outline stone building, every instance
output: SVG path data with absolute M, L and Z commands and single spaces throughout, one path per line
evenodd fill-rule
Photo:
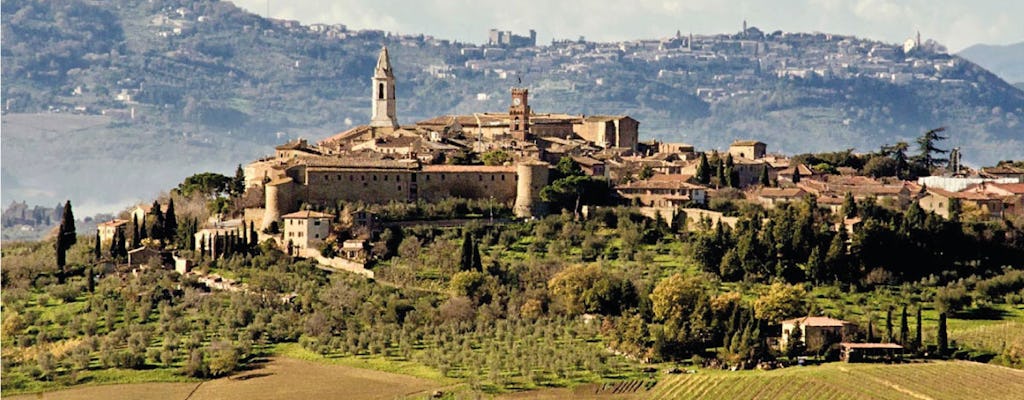
M 780 349 L 786 349 L 789 343 L 791 337 L 795 329 L 799 328 L 801 332 L 799 336 L 800 340 L 806 345 L 808 349 L 815 349 L 830 344 L 837 344 L 841 342 L 843 338 L 853 333 L 856 329 L 856 325 L 850 322 L 822 316 L 809 316 L 807 317 L 797 318 L 781 321 L 782 329 L 780 343 Z
M 334 216 L 330 214 L 306 210 L 292 213 L 282 216 L 284 222 L 283 227 L 284 234 L 283 239 L 285 243 L 290 242 L 295 249 L 317 248 L 327 237 L 330 233 L 331 222 Z
M 109 245 L 116 235 L 118 231 L 125 232 L 130 222 L 128 220 L 120 219 L 115 219 L 98 224 L 97 228 L 101 244 Z M 130 237 L 130 234 L 125 233 L 125 237 Z
M 765 157 L 766 151 L 766 144 L 762 142 L 754 140 L 735 140 L 730 146 L 728 151 L 734 158 L 738 158 L 752 160 L 757 160 Z

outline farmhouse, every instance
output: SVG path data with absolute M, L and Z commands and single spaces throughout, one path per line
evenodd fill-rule
M 782 321 L 782 332 L 780 343 L 780 347 L 784 349 L 788 346 L 791 337 L 795 329 L 800 329 L 799 339 L 809 348 L 814 348 L 833 343 L 841 342 L 843 338 L 853 332 L 856 328 L 855 324 L 845 321 L 822 316 L 807 316 L 809 317 L 796 318 Z

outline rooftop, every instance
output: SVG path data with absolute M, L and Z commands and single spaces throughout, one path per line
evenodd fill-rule
M 834 327 L 841 327 L 852 323 L 850 322 L 823 316 L 806 316 L 808 317 L 795 318 L 782 321 L 781 324 L 793 324 L 798 323 L 802 326 Z
M 331 214 L 308 210 L 301 211 L 295 212 L 289 214 L 283 215 L 282 218 L 291 219 L 299 219 L 322 218 L 331 218 L 335 217 Z

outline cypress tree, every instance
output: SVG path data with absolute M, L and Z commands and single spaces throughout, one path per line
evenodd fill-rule
M 164 239 L 164 225 L 165 219 L 158 201 L 154 200 L 150 213 L 154 216 L 154 221 L 152 226 L 150 227 L 149 236 L 155 240 L 159 240 Z
M 845 195 L 842 206 L 842 211 L 846 218 L 853 218 L 857 216 L 858 212 L 855 200 L 851 192 L 847 191 Z
M 945 356 L 948 351 L 947 320 L 946 322 L 947 317 L 945 312 L 939 313 L 939 316 L 937 339 L 938 351 L 941 356 Z
M 254 226 L 254 222 L 250 220 L 249 229 L 249 246 L 254 250 L 258 245 L 258 234 Z
M 101 241 L 100 237 L 99 230 L 97 230 L 95 240 L 94 250 L 93 253 L 94 257 L 94 261 L 100 261 L 98 260 L 102 257 L 101 248 Z
M 907 306 L 903 305 L 901 313 L 900 334 L 899 339 L 899 343 L 904 346 L 906 346 L 911 343 L 909 343 L 909 331 L 907 310 Z
M 243 194 L 245 190 L 244 171 L 239 163 L 236 169 L 235 175 L 231 183 L 231 194 L 235 197 L 239 197 Z
M 144 217 L 141 222 L 139 228 L 140 242 L 134 243 L 132 246 L 136 248 L 141 247 L 141 239 L 146 239 L 148 236 L 148 231 L 146 227 L 146 221 L 145 217 Z
M 132 236 L 132 242 L 131 246 L 134 248 L 138 247 L 141 241 L 141 237 L 142 237 L 137 214 L 133 214 L 132 231 L 133 229 Z
M 914 342 L 915 347 L 919 348 L 923 345 L 922 330 L 922 315 L 921 308 L 922 307 L 918 306 L 916 316 L 916 333 L 915 344 Z
M 891 306 L 887 309 L 886 320 L 886 336 L 884 342 L 886 343 L 890 343 L 894 342 L 894 334 L 892 318 L 892 308 Z
M 118 258 L 127 256 L 127 247 L 125 233 L 120 229 L 115 235 L 117 242 L 117 246 L 111 251 L 116 251 L 116 254 L 112 257 Z
M 64 283 L 66 260 L 66 251 L 77 242 L 77 238 L 76 229 L 74 223 L 74 217 L 70 201 L 68 200 L 65 204 L 55 244 L 58 282 Z
M 478 271 L 482 271 L 483 269 L 482 265 L 482 261 L 478 243 L 474 240 L 473 242 L 472 265 L 473 270 Z
M 463 239 L 460 254 L 460 270 L 466 271 L 473 268 L 474 258 L 473 254 L 474 246 L 472 236 L 468 230 L 464 230 L 463 235 Z
M 801 179 L 801 175 L 799 169 L 799 164 L 795 165 L 797 166 L 794 166 L 794 171 L 792 177 L 792 181 L 795 185 L 795 183 L 799 183 Z
M 205 234 L 201 237 L 200 245 L 199 256 L 200 261 L 202 261 L 204 257 L 207 250 L 207 238 Z
M 725 167 L 723 162 L 719 158 L 716 163 L 716 174 L 717 186 L 720 187 L 724 186 L 726 184 L 725 177 Z
M 866 342 L 870 343 L 874 342 L 875 338 L 874 339 L 873 324 L 873 316 L 869 314 L 868 317 L 867 333 Z
M 709 163 L 705 152 L 700 153 L 700 157 L 696 172 L 696 178 L 698 182 L 705 185 L 710 182 L 711 172 L 711 167 Z
M 765 164 L 762 169 L 761 173 L 759 177 L 759 182 L 763 187 L 767 187 L 770 186 L 770 175 L 768 170 L 768 166 L 769 165 Z
M 95 289 L 95 279 L 93 267 L 86 267 L 86 271 L 87 291 L 90 293 L 94 293 Z
M 169 242 L 173 240 L 177 237 L 178 224 L 175 213 L 173 199 L 172 197 L 169 201 L 166 213 L 164 215 L 163 227 L 164 237 Z

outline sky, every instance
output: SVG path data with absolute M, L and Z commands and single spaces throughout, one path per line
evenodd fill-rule
M 974 44 L 1008 44 L 1024 41 L 1024 0 L 753 0 L 505 0 L 235 0 L 236 5 L 258 14 L 269 17 L 298 20 L 304 24 L 321 23 L 343 23 L 350 29 L 377 29 L 406 34 L 422 33 L 440 38 L 472 43 L 485 43 L 489 29 L 495 28 L 525 35 L 530 28 L 537 31 L 539 44 L 550 43 L 550 39 L 576 39 L 581 36 L 593 41 L 615 41 L 672 36 L 676 32 L 700 34 L 734 33 L 740 31 L 744 20 L 763 31 L 816 32 L 851 35 L 898 44 L 920 31 L 923 39 L 934 39 L 955 53 Z

